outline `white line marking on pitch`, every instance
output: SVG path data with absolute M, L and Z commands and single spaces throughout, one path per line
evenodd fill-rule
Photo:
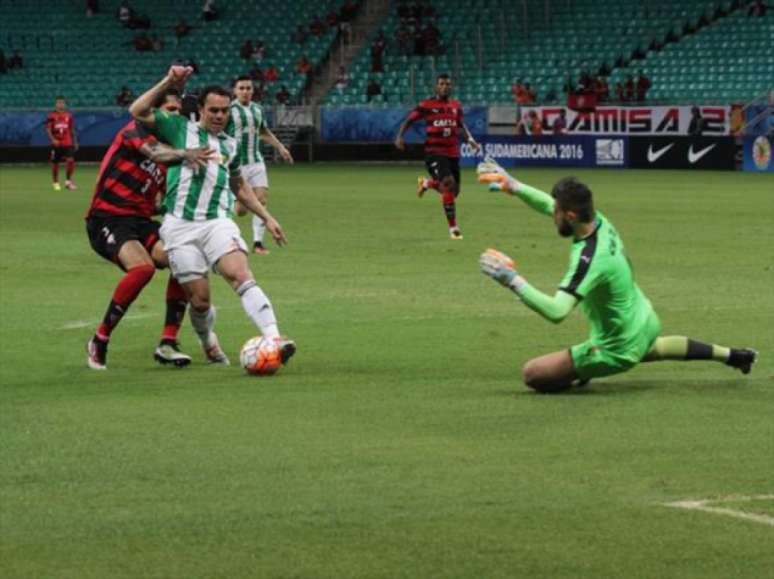
M 689 510 L 695 510 L 717 514 L 726 515 L 767 525 L 774 526 L 774 518 L 773 516 L 741 511 L 729 508 L 710 506 L 712 503 L 725 502 L 749 502 L 761 500 L 774 500 L 774 495 L 756 495 L 752 496 L 732 496 L 714 499 L 686 500 L 667 503 L 662 503 L 664 506 Z
M 59 327 L 60 330 L 66 330 L 79 329 L 92 326 L 99 324 L 100 320 L 76 320 L 78 321 L 68 322 Z M 128 315 L 123 318 L 123 320 L 133 320 L 147 318 L 157 316 L 161 316 L 161 314 L 155 313 L 148 313 L 144 314 Z

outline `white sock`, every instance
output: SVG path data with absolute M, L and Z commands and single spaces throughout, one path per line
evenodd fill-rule
M 253 214 L 252 222 L 253 232 L 253 236 L 254 242 L 262 244 L 264 235 L 265 227 L 264 221 L 257 216 Z
M 216 311 L 214 306 L 212 306 L 205 312 L 200 312 L 192 307 L 190 309 L 190 318 L 194 329 L 200 341 L 205 347 L 209 347 L 210 338 L 216 317 Z
M 269 339 L 273 339 L 280 336 L 276 320 L 271 303 L 261 288 L 257 285 L 255 281 L 251 280 L 244 283 L 236 290 L 241 299 L 242 304 L 245 311 L 250 318 L 260 330 L 263 336 Z

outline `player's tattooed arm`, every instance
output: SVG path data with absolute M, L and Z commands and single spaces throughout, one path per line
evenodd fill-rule
M 229 181 L 230 188 L 233 193 L 241 204 L 264 221 L 266 227 L 272 235 L 276 243 L 280 245 L 287 243 L 287 239 L 281 226 L 268 211 L 239 174 L 235 175 L 232 174 Z
M 140 149 L 143 154 L 156 163 L 173 164 L 184 162 L 195 167 L 206 167 L 209 160 L 215 156 L 215 152 L 208 147 L 204 147 L 188 149 L 175 149 L 165 144 L 155 141 L 144 143 Z
M 290 152 L 271 130 L 265 127 L 261 129 L 260 135 L 262 140 L 270 144 L 279 153 L 281 158 L 286 162 L 293 165 L 294 160 Z
M 172 65 L 164 78 L 134 101 L 129 108 L 130 114 L 139 122 L 148 127 L 153 127 L 155 124 L 155 118 L 153 112 L 153 104 L 164 91 L 172 87 L 182 87 L 188 77 L 192 74 L 193 70 L 190 66 Z

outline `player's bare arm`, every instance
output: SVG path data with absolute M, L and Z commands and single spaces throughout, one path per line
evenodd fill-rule
M 292 165 L 294 161 L 290 152 L 271 130 L 265 127 L 261 131 L 260 135 L 262 140 L 268 143 L 277 150 L 283 160 Z
M 181 88 L 193 71 L 192 67 L 186 66 L 172 65 L 164 78 L 134 101 L 129 108 L 130 114 L 139 122 L 148 127 L 153 127 L 155 124 L 155 119 L 152 108 L 153 104 L 164 91 L 173 87 Z
M 287 243 L 287 239 L 283 230 L 280 225 L 257 198 L 249 186 L 241 176 L 231 176 L 229 182 L 230 188 L 233 193 L 241 204 L 264 221 L 266 227 L 271 233 L 276 243 L 280 245 Z
M 184 162 L 192 166 L 204 168 L 210 159 L 214 158 L 216 154 L 215 151 L 208 147 L 203 147 L 188 149 L 175 149 L 163 143 L 156 141 L 143 144 L 140 150 L 144 155 L 155 162 L 159 163 L 170 164 Z
M 407 118 L 400 126 L 397 133 L 394 143 L 397 149 L 401 150 L 401 151 L 405 149 L 405 143 L 403 135 L 409 127 L 413 122 L 413 119 Z
M 463 132 L 466 141 L 476 152 L 480 150 L 481 146 L 475 139 L 463 121 L 461 124 L 461 128 Z

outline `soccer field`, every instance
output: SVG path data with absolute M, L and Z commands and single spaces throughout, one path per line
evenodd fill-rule
M 273 302 L 283 333 L 298 341 L 299 352 L 288 367 L 272 378 L 247 377 L 238 367 L 207 367 L 188 320 L 181 333 L 182 347 L 195 361 L 184 370 L 156 366 L 151 356 L 163 324 L 166 272 L 159 272 L 113 334 L 106 373 L 87 369 L 84 345 L 101 318 L 120 273 L 90 250 L 83 223 L 97 167 L 78 167 L 79 192 L 52 192 L 48 167 L 0 168 L 0 383 L 0 577 L 11 579 L 258 578 L 718 578 L 774 577 L 774 178 L 742 173 L 577 171 L 595 193 L 596 204 L 619 229 L 641 286 L 661 317 L 665 333 L 760 350 L 760 360 L 748 377 L 715 362 L 645 364 L 626 374 L 593 382 L 579 393 L 551 396 L 533 394 L 520 382 L 520 367 L 528 358 L 584 341 L 588 327 L 578 310 L 557 327 L 541 319 L 478 271 L 478 254 L 490 246 L 512 255 L 528 281 L 551 293 L 567 267 L 568 241 L 557 236 L 552 222 L 511 198 L 485 191 L 466 170 L 457 214 L 466 239 L 450 241 L 438 196 L 416 199 L 414 185 L 421 166 L 328 164 L 270 168 L 272 210 L 289 235 L 290 245 L 250 259 L 256 278 Z M 243 341 L 257 333 L 226 283 L 212 279 L 221 343 L 234 361 Z M 563 174 L 549 169 L 518 173 L 528 183 L 547 189 Z M 709 500 L 698 508 L 669 508 L 665 502 Z M 246 239 L 250 239 L 248 218 L 240 219 Z

